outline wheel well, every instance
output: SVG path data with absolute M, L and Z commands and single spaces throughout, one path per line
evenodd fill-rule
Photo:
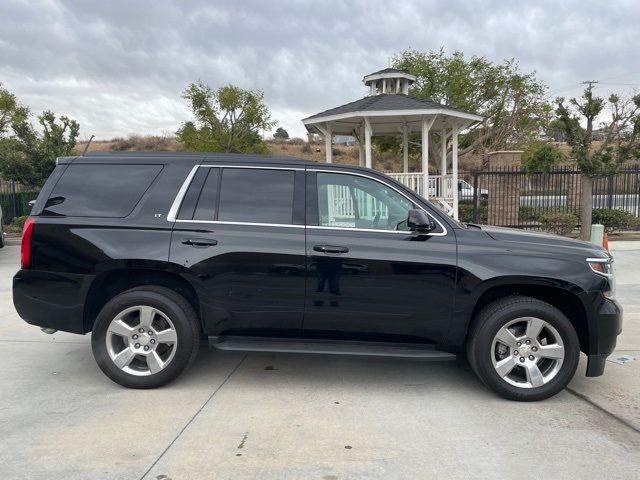
M 146 285 L 162 286 L 171 289 L 186 298 L 195 310 L 196 314 L 200 317 L 200 310 L 198 297 L 192 285 L 182 277 L 176 274 L 157 270 L 133 270 L 127 269 L 106 272 L 97 276 L 92 283 L 85 300 L 84 317 L 84 331 L 88 332 L 92 330 L 96 317 L 107 302 L 115 296 L 129 289 Z
M 577 296 L 573 293 L 567 290 L 551 287 L 532 285 L 516 285 L 493 286 L 481 295 L 474 308 L 471 318 L 470 326 L 480 311 L 488 304 L 498 299 L 514 295 L 521 295 L 535 298 L 550 304 L 562 312 L 570 321 L 574 327 L 579 338 L 581 350 L 588 353 L 588 327 L 586 313 L 584 307 Z

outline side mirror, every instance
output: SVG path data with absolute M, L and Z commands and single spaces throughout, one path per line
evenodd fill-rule
M 436 225 L 435 223 L 424 210 L 417 209 L 413 209 L 408 211 L 407 225 L 409 229 L 413 231 L 424 232 L 429 232 L 435 229 Z

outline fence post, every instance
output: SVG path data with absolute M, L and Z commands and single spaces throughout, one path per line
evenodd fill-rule
M 12 189 L 12 203 L 13 217 L 14 219 L 17 215 L 16 194 L 16 190 L 15 181 L 11 181 Z
M 478 172 L 474 170 L 473 175 L 473 198 L 472 219 L 472 223 L 478 223 Z
M 607 204 L 608 208 L 611 209 L 613 208 L 613 195 L 614 183 L 614 179 L 613 175 L 609 175 L 608 178 L 608 189 L 607 195 L 608 193 Z

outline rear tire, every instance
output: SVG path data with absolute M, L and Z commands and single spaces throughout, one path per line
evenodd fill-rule
M 534 401 L 549 398 L 564 389 L 575 373 L 578 363 L 580 350 L 578 337 L 573 326 L 564 314 L 550 304 L 525 296 L 512 296 L 495 301 L 484 308 L 475 318 L 468 338 L 467 353 L 471 367 L 486 386 L 505 398 L 518 401 Z
M 166 384 L 178 377 L 195 359 L 200 341 L 200 332 L 199 321 L 193 307 L 185 298 L 173 291 L 163 287 L 145 286 L 129 290 L 116 296 L 105 305 L 97 317 L 92 333 L 92 348 L 95 360 L 103 372 L 113 381 L 128 388 L 155 388 Z

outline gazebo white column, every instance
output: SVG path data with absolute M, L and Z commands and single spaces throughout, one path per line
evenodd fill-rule
M 441 130 L 441 175 L 447 175 L 447 139 L 448 137 L 446 129 Z
M 428 169 L 429 147 L 429 135 L 430 129 L 434 122 L 436 117 L 429 118 L 431 119 L 423 117 L 422 122 L 422 159 L 423 185 L 423 196 L 428 199 L 429 191 L 429 173 Z
M 365 166 L 368 168 L 372 168 L 372 147 L 371 142 L 372 130 L 370 122 L 368 118 L 364 116 L 365 130 Z
M 403 162 L 403 172 L 408 174 L 408 133 L 409 135 L 407 123 L 403 124 L 402 140 Z
M 326 163 L 332 163 L 332 129 L 331 124 L 327 122 L 325 129 L 325 141 L 326 159 Z
M 452 173 L 453 207 L 453 216 L 455 220 L 458 220 L 458 204 L 459 200 L 458 185 L 458 136 L 459 130 L 458 126 L 455 126 L 452 131 Z

